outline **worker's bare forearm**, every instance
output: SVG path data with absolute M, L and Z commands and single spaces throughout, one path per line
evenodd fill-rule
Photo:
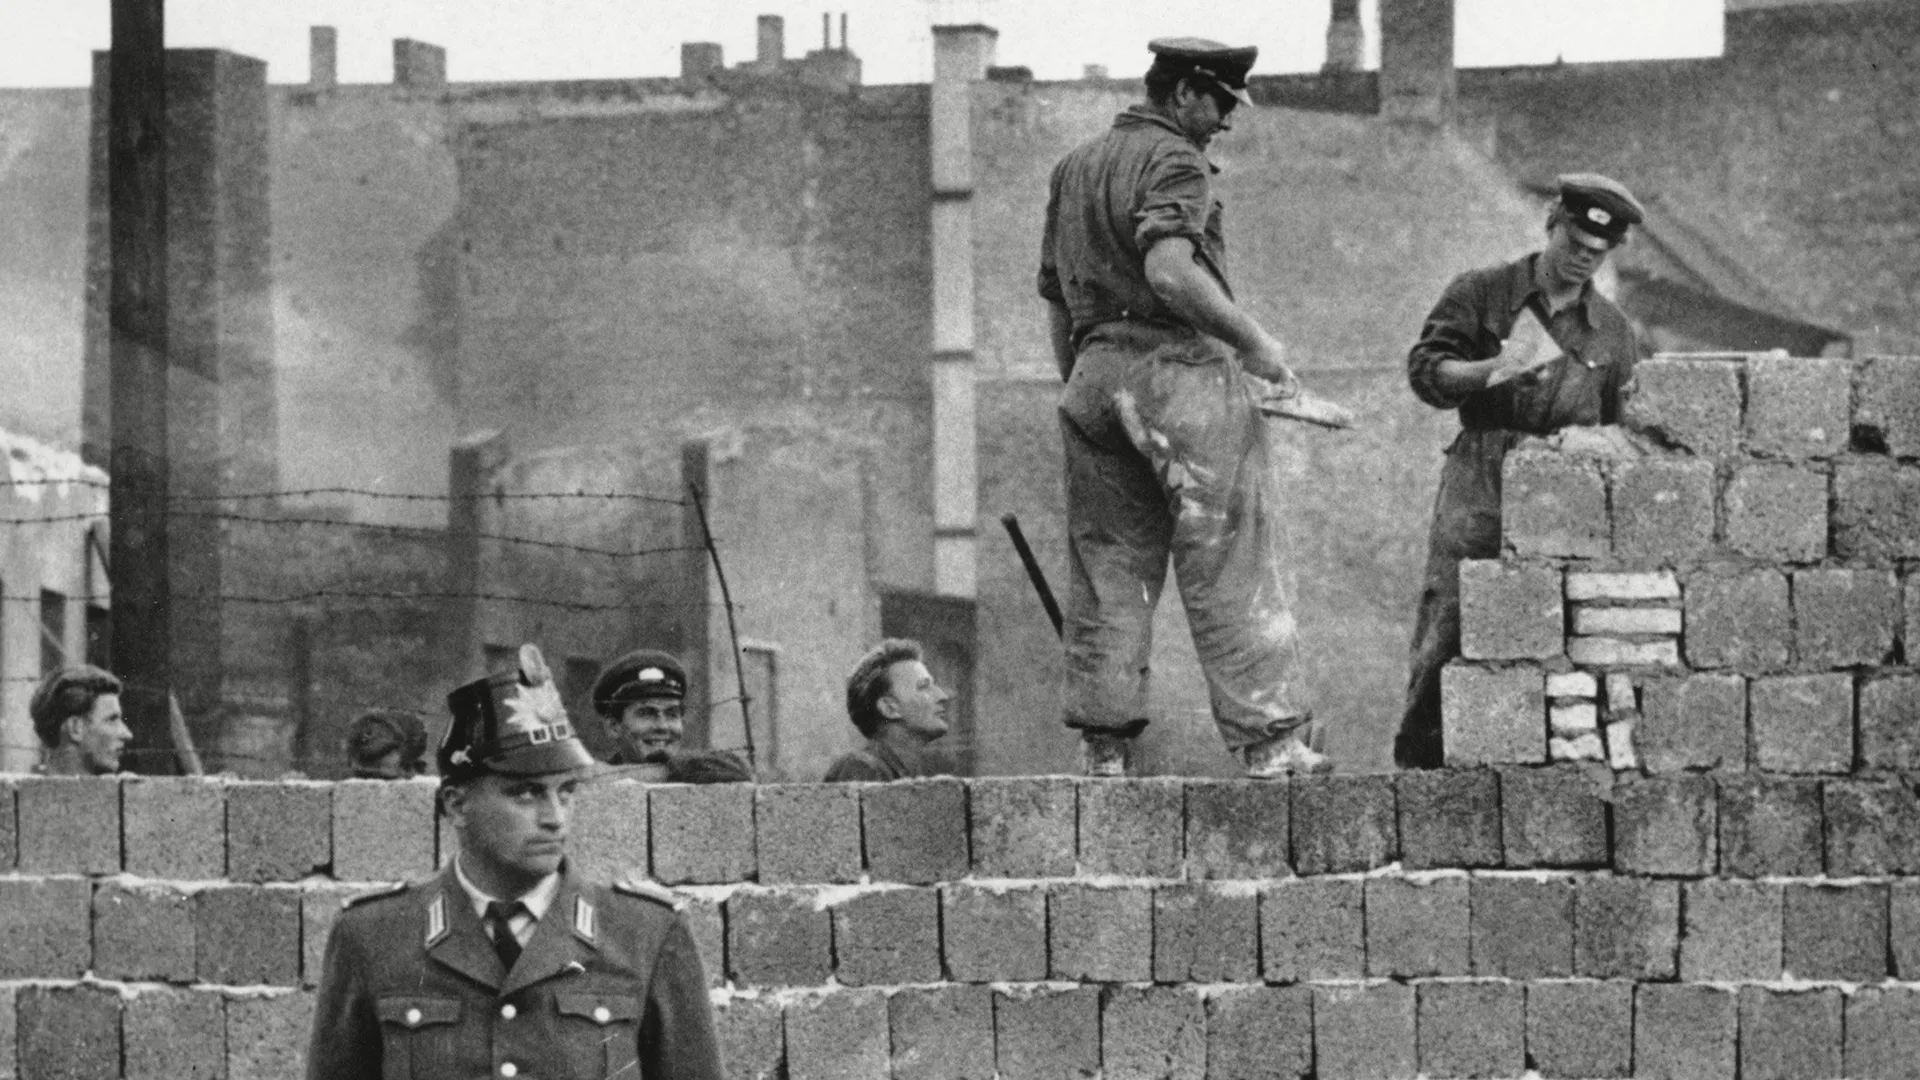
M 1145 263 L 1146 276 L 1156 295 L 1186 323 L 1241 350 L 1257 349 L 1268 336 L 1256 321 L 1237 306 L 1220 285 L 1195 259 L 1192 242 L 1183 238 L 1170 238 L 1158 242 L 1148 253 Z

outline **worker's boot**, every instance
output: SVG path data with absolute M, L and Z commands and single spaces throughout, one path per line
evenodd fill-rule
M 1126 775 L 1130 751 L 1135 740 L 1133 736 L 1089 729 L 1082 732 L 1082 742 L 1084 774 L 1090 777 L 1122 777 Z
M 1243 751 L 1247 777 L 1255 779 L 1278 779 L 1293 774 L 1314 774 L 1330 772 L 1334 765 L 1326 754 L 1314 750 L 1300 736 L 1307 730 L 1304 728 L 1249 745 Z

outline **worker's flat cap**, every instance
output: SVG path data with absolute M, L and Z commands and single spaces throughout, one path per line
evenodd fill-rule
M 1258 55 L 1256 46 L 1232 47 L 1216 41 L 1194 37 L 1173 37 L 1152 40 L 1148 47 L 1155 57 L 1153 68 L 1161 72 L 1198 75 L 1212 82 L 1244 104 L 1251 105 L 1251 100 L 1246 90 L 1247 76 Z
M 1557 176 L 1560 199 L 1571 221 L 1584 232 L 1612 243 L 1617 242 L 1627 233 L 1629 226 L 1643 222 L 1644 211 L 1640 203 L 1624 185 L 1608 177 L 1595 173 L 1574 173 Z

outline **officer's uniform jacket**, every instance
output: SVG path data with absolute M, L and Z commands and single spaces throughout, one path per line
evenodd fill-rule
M 539 921 L 511 973 L 504 971 L 485 929 L 449 865 L 437 878 L 350 902 L 328 939 L 309 1054 L 308 1080 L 536 1078 L 543 1080 L 718 1080 L 722 1076 L 706 984 L 694 942 L 672 894 L 645 883 L 626 883 L 608 888 L 581 882 L 565 870 L 551 906 Z

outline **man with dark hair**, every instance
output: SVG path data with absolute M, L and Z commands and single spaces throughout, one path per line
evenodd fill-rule
M 350 723 L 345 742 L 352 778 L 391 780 L 411 778 L 425 771 L 426 732 L 421 719 L 412 713 L 398 710 L 376 709 L 360 714 Z
M 1069 582 L 1064 624 L 1066 725 L 1081 732 L 1087 774 L 1122 775 L 1134 737 L 1145 727 L 1151 622 L 1171 558 L 1222 741 L 1254 778 L 1325 769 L 1328 762 L 1302 739 L 1312 714 L 1299 694 L 1296 627 L 1281 565 L 1280 518 L 1265 412 L 1341 425 L 1351 421 L 1339 407 L 1305 393 L 1287 363 L 1285 347 L 1238 304 L 1227 280 L 1222 214 L 1205 151 L 1214 135 L 1230 130 L 1234 109 L 1250 103 L 1245 81 L 1258 51 L 1190 37 L 1152 41 L 1147 103 L 1123 111 L 1106 134 L 1071 151 L 1052 172 L 1037 288 L 1048 304 L 1052 352 L 1066 386 L 1060 409 L 1065 448 Z
M 593 761 L 571 727 L 540 651 L 523 645 L 518 667 L 457 688 L 446 698 L 453 718 L 436 756 L 442 778 L 439 807 L 458 841 L 458 854 L 436 877 L 349 902 L 329 936 L 316 1000 L 307 1071 L 310 1080 L 380 1077 L 634 1077 L 640 1080 L 719 1080 L 722 1072 L 704 972 L 678 896 L 649 882 L 631 879 L 606 887 L 576 878 L 564 858 L 575 790 Z
M 685 723 L 684 704 L 689 680 L 683 664 L 671 652 L 643 649 L 627 653 L 608 664 L 597 677 L 592 693 L 593 705 L 616 746 L 608 764 L 622 767 L 622 775 L 674 783 L 746 782 L 752 779 L 751 770 L 738 758 L 724 750 L 684 748 Z
M 1523 438 L 1581 425 L 1615 424 L 1641 348 L 1628 316 L 1593 287 L 1592 276 L 1644 215 L 1638 200 L 1619 182 L 1595 173 L 1559 176 L 1558 197 L 1547 214 L 1545 247 L 1512 263 L 1470 271 L 1451 281 L 1428 317 L 1407 361 L 1413 393 L 1434 408 L 1457 410 L 1463 428 L 1447 451 L 1434 506 L 1427 566 L 1412 643 L 1405 713 L 1394 746 L 1395 762 L 1402 768 L 1439 768 L 1444 762 L 1441 710 L 1441 672 L 1460 650 L 1459 561 L 1499 556 L 1502 466 L 1507 452 Z
M 29 700 L 29 712 L 37 735 L 45 750 L 40 771 L 48 775 L 76 776 L 111 774 L 119 770 L 121 753 L 133 735 L 124 720 L 120 698 L 122 684 L 114 675 L 100 668 L 85 664 L 60 668 L 44 677 Z
M 922 647 L 910 639 L 886 639 L 862 657 L 848 678 L 846 699 L 850 721 L 866 740 L 865 745 L 838 758 L 825 774 L 824 782 L 868 781 L 881 782 L 933 774 L 934 769 L 925 752 L 928 745 L 948 733 L 946 710 L 951 694 L 938 685 L 925 665 Z

